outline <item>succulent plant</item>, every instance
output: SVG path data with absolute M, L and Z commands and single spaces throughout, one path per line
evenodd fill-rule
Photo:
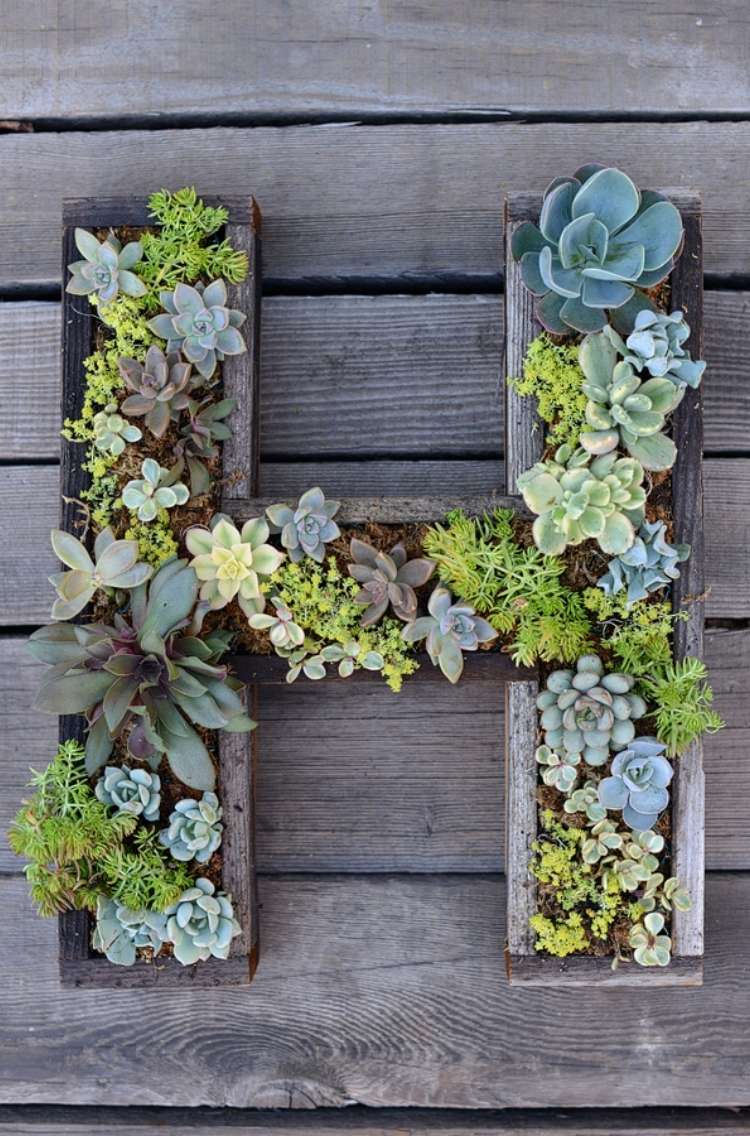
M 373 671 L 381 671 L 384 666 L 384 657 L 377 651 L 368 651 L 363 654 L 360 644 L 353 639 L 343 644 L 330 644 L 321 649 L 320 656 L 324 662 L 338 663 L 338 673 L 340 677 L 345 678 L 350 677 L 356 666 Z
M 598 587 L 608 595 L 615 595 L 627 587 L 627 606 L 647 597 L 651 593 L 669 584 L 680 576 L 677 564 L 686 560 L 690 553 L 690 546 L 686 544 L 670 545 L 666 539 L 666 526 L 664 522 L 643 522 L 631 548 L 609 562 L 607 572 L 597 582 Z
M 96 413 L 92 420 L 93 442 L 96 448 L 115 457 L 120 456 L 124 451 L 127 444 L 139 441 L 142 437 L 142 433 L 139 428 L 126 422 L 118 412 L 118 408 L 116 402 L 109 402 L 104 409 Z
M 166 942 L 167 928 L 167 914 L 142 909 L 132 910 L 105 896 L 100 896 L 97 902 L 96 921 L 92 937 L 92 948 L 104 954 L 112 964 L 128 966 L 135 964 L 137 949 L 150 948 L 157 956 Z
M 259 583 L 276 571 L 284 559 L 283 554 L 267 543 L 270 528 L 264 518 L 258 517 L 247 521 L 240 532 L 227 518 L 220 514 L 213 518 L 210 529 L 202 526 L 191 527 L 186 533 L 185 542 L 193 558 L 190 562 L 201 582 L 200 598 L 215 610 L 224 608 L 234 597 L 247 617 L 262 611 L 265 603 Z
M 215 793 L 203 793 L 201 800 L 186 798 L 179 801 L 170 815 L 168 827 L 159 832 L 159 842 L 169 849 L 171 855 L 175 860 L 187 862 L 194 859 L 199 863 L 206 863 L 221 844 L 223 828 L 221 823 L 222 813 L 218 798 Z
M 546 746 L 560 753 L 581 754 L 589 766 L 599 767 L 605 764 L 611 751 L 619 750 L 631 743 L 635 733 L 633 722 L 646 713 L 646 703 L 632 691 L 635 681 L 632 676 L 618 673 L 605 673 L 602 661 L 595 655 L 586 655 L 578 659 L 575 670 L 554 670 L 547 678 L 546 689 L 539 694 L 537 701 Z
M 364 606 L 365 610 L 360 621 L 362 627 L 368 627 L 378 622 L 390 607 L 398 618 L 408 623 L 416 618 L 418 605 L 414 588 L 428 582 L 435 569 L 435 562 L 424 558 L 407 559 L 407 554 L 403 544 L 398 543 L 387 553 L 379 551 L 366 542 L 353 537 L 349 546 L 353 562 L 348 568 L 349 574 L 363 586 L 355 598 L 355 602 Z
M 206 462 L 218 456 L 219 450 L 216 442 L 225 441 L 231 437 L 231 430 L 224 420 L 231 414 L 236 404 L 235 399 L 223 399 L 214 403 L 210 397 L 200 402 L 190 398 L 187 405 L 188 415 L 180 430 L 179 439 L 173 450 L 178 460 L 171 472 L 174 477 L 181 477 L 186 467 L 188 471 L 192 498 L 207 493 L 210 487 L 210 476 Z
M 311 640 L 305 640 L 303 645 L 290 649 L 281 647 L 277 648 L 277 654 L 288 661 L 288 670 L 286 676 L 286 682 L 291 684 L 302 674 L 314 681 L 319 681 L 326 677 L 325 661 Z
M 325 556 L 325 544 L 340 537 L 339 526 L 332 520 L 339 508 L 339 501 L 326 501 L 323 492 L 318 486 L 303 493 L 294 510 L 285 504 L 272 505 L 266 509 L 266 515 L 270 523 L 271 532 L 281 533 L 281 542 L 293 562 L 300 562 L 306 554 L 321 564 Z
M 241 933 L 241 928 L 234 915 L 231 899 L 223 893 L 215 893 L 214 885 L 206 878 L 200 877 L 195 880 L 195 886 L 187 889 L 173 906 L 167 909 L 167 939 L 173 946 L 174 955 L 182 965 L 189 965 L 212 956 L 221 959 L 227 959 L 232 939 Z
M 161 784 L 158 774 L 142 768 L 130 769 L 127 765 L 119 767 L 108 766 L 94 788 L 97 799 L 119 812 L 129 813 L 150 822 L 158 820 L 161 800 Z
M 609 335 L 617 335 L 606 328 L 604 332 L 587 336 L 579 348 L 579 363 L 586 379 L 582 388 L 588 399 L 585 412 L 588 425 L 594 428 L 580 434 L 580 444 L 591 454 L 606 454 L 619 446 L 624 448 L 647 469 L 659 471 L 671 468 L 676 458 L 675 443 L 662 432 L 666 417 L 680 402 L 685 388 L 677 386 L 666 378 L 653 377 L 642 381 L 627 360 L 618 361 L 617 350 Z
M 629 944 L 634 950 L 634 959 L 640 966 L 666 966 L 670 963 L 672 941 L 670 937 L 664 933 L 665 921 L 662 914 L 655 912 L 650 912 L 644 916 L 643 922 L 634 924 L 629 933 Z
M 125 506 L 136 513 L 140 521 L 149 522 L 155 519 L 160 509 L 168 509 L 187 503 L 190 497 L 189 491 L 185 485 L 176 480 L 173 473 L 159 465 L 157 461 L 148 457 L 142 464 L 142 479 L 135 479 L 128 482 L 122 492 L 122 501 Z
M 72 275 L 66 286 L 66 292 L 77 295 L 87 295 L 96 293 L 100 303 L 107 304 L 120 292 L 128 296 L 137 297 L 144 295 L 146 291 L 144 283 L 130 270 L 139 262 L 143 254 L 141 242 L 130 242 L 123 248 L 120 241 L 111 233 L 100 243 L 93 234 L 81 228 L 75 228 L 75 244 L 84 259 L 69 264 L 68 268 Z
M 650 830 L 632 834 L 621 847 L 622 856 L 611 856 L 603 861 L 603 880 L 605 888 L 610 877 L 614 877 L 622 891 L 632 892 L 655 878 L 652 874 L 656 872 L 659 863 L 656 854 L 664 849 L 664 840 L 662 836 Z
M 664 754 L 665 746 L 654 737 L 640 737 L 634 739 L 613 758 L 610 776 L 599 782 L 599 802 L 609 810 L 622 810 L 624 822 L 635 830 L 647 830 L 653 828 L 660 814 L 668 806 L 669 794 L 667 788 L 673 776 L 673 769 Z
M 226 286 L 220 278 L 205 286 L 200 283 L 194 287 L 183 283 L 177 284 L 174 292 L 160 291 L 160 301 L 165 311 L 150 320 L 148 326 L 160 338 L 167 340 L 167 354 L 181 350 L 187 360 L 194 365 L 205 379 L 211 379 L 218 361 L 222 361 L 226 355 L 237 355 L 246 351 L 246 345 L 238 329 L 245 321 L 245 315 L 237 309 L 228 309 Z
M 122 413 L 129 416 L 144 416 L 145 427 L 158 439 L 164 436 L 173 417 L 188 406 L 189 399 L 188 394 L 191 375 L 191 365 L 183 360 L 177 351 L 166 356 L 159 346 L 153 345 L 148 348 L 143 364 L 129 357 L 121 357 L 118 361 L 118 369 L 130 393 L 121 404 Z
M 217 665 L 228 644 L 227 632 L 217 631 L 200 637 L 205 608 L 196 605 L 199 583 L 194 570 L 183 560 L 172 559 L 164 563 L 150 582 L 133 590 L 129 620 L 117 613 L 113 627 L 99 623 L 82 625 L 54 624 L 34 632 L 28 642 L 34 657 L 52 667 L 36 698 L 36 709 L 56 714 L 86 713 L 90 727 L 86 743 L 86 767 L 90 776 L 105 764 L 111 753 L 114 739 L 127 733 L 130 755 L 156 769 L 165 755 L 174 775 L 193 789 L 212 790 L 215 779 L 214 765 L 202 739 L 190 723 L 206 728 L 243 732 L 255 727 L 246 715 L 238 692 L 243 685 L 228 675 L 227 667 Z
M 596 864 L 612 853 L 622 847 L 623 839 L 622 835 L 618 833 L 614 824 L 605 818 L 594 823 L 590 829 L 590 834 L 581 844 L 581 855 L 584 863 L 591 865 Z
M 566 799 L 563 805 L 564 811 L 569 814 L 580 813 L 586 814 L 587 820 L 595 823 L 606 818 L 606 811 L 598 802 L 598 783 L 589 779 L 584 785 L 574 789 Z
M 49 578 L 59 596 L 52 607 L 52 619 L 62 621 L 73 618 L 85 608 L 99 588 L 132 589 L 142 584 L 152 576 L 153 568 L 149 565 L 138 561 L 139 547 L 137 541 L 115 540 L 112 529 L 107 527 L 97 537 L 94 544 L 94 562 L 82 542 L 70 533 L 57 529 L 51 530 L 51 543 L 56 556 L 72 571 L 56 573 Z
M 658 906 L 664 911 L 670 912 L 674 909 L 680 911 L 687 911 L 691 909 L 692 903 L 689 893 L 680 883 L 676 877 L 665 878 L 660 872 L 649 876 L 642 894 L 637 901 L 644 911 L 653 911 Z
M 635 289 L 648 289 L 667 277 L 684 235 L 680 215 L 675 206 L 653 191 L 640 192 L 630 178 L 620 170 L 591 164 L 580 168 L 573 176 L 554 179 L 545 192 L 538 227 L 528 221 L 518 228 L 512 238 L 512 256 L 520 262 L 522 278 L 527 288 L 538 297 L 535 316 L 552 333 L 563 334 L 572 329 L 585 333 L 599 330 L 607 324 L 606 309 L 618 309 L 635 297 Z
M 547 745 L 542 745 L 537 748 L 535 755 L 536 762 L 545 767 L 542 772 L 542 779 L 544 783 L 557 789 L 562 793 L 566 794 L 571 791 L 577 779 L 578 773 L 578 768 L 581 758 L 580 753 L 565 752 L 561 757 Z
M 402 637 L 407 643 L 414 643 L 426 638 L 426 649 L 433 665 L 439 665 L 442 672 L 451 683 L 457 683 L 464 668 L 463 651 L 478 651 L 480 644 L 487 643 L 497 638 L 498 632 L 484 619 L 476 615 L 473 606 L 461 603 L 454 603 L 450 591 L 439 585 L 433 591 L 428 603 L 429 615 L 418 618 L 403 628 Z
M 646 496 L 642 483 L 644 470 L 636 459 L 619 457 L 613 452 L 593 459 L 582 447 L 574 450 L 567 444 L 558 448 L 553 460 L 537 463 L 516 480 L 527 506 L 537 515 L 533 528 L 535 545 L 545 554 L 560 555 L 568 545 L 577 545 L 593 537 L 605 553 L 618 556 L 632 546 L 635 537 L 635 525 L 642 521 Z
M 700 384 L 706 364 L 701 360 L 694 361 L 682 345 L 689 338 L 690 328 L 679 309 L 671 314 L 643 309 L 636 314 L 633 329 L 624 342 L 613 328 L 605 329 L 611 341 L 621 356 L 638 371 L 646 371 L 653 377 L 667 379 L 678 386 L 697 388 Z
M 274 609 L 274 614 L 264 613 L 251 614 L 248 621 L 252 628 L 258 630 L 268 630 L 270 640 L 274 647 L 291 650 L 303 646 L 305 635 L 303 629 L 294 622 L 293 614 L 277 596 L 271 596 L 270 601 Z

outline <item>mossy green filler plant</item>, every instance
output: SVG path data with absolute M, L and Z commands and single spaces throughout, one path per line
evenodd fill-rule
M 671 957 L 670 912 L 690 907 L 690 897 L 670 874 L 669 787 L 681 754 L 698 736 L 721 728 L 701 659 L 674 660 L 671 635 L 676 618 L 665 594 L 691 552 L 688 546 L 670 544 L 667 518 L 649 505 L 650 472 L 670 470 L 677 452 L 666 432 L 669 418 L 689 386 L 698 387 L 706 364 L 692 360 L 683 345 L 691 332 L 681 313 L 660 311 L 651 289 L 666 279 L 682 246 L 682 223 L 677 209 L 657 193 L 640 191 L 621 170 L 590 165 L 552 182 L 545 194 L 538 227 L 527 222 L 515 233 L 512 249 L 527 287 L 537 296 L 536 315 L 546 330 L 529 345 L 521 377 L 509 380 L 520 394 L 533 396 L 548 430 L 544 458 L 518 478 L 518 487 L 535 517 L 533 536 L 539 550 L 566 566 L 587 632 L 585 646 L 560 659 L 571 665 L 548 674 L 538 701 L 544 743 L 536 750 L 540 784 L 539 834 L 530 867 L 538 882 L 538 912 L 531 919 L 537 950 L 560 958 L 575 954 L 611 955 L 613 966 L 630 959 L 643 966 L 668 966 Z

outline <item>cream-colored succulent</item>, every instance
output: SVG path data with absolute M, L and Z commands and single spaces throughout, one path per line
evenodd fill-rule
M 246 522 L 240 532 L 227 518 L 220 515 L 213 520 L 210 529 L 200 526 L 191 527 L 186 534 L 186 546 L 194 558 L 190 562 L 201 582 L 200 597 L 214 609 L 223 608 L 236 597 L 241 609 L 248 617 L 263 610 L 265 602 L 260 589 L 260 579 L 270 576 L 282 563 L 285 555 L 266 542 L 269 536 L 269 527 L 264 518 L 255 518 Z

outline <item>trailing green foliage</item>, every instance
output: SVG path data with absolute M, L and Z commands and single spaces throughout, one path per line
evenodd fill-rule
M 614 656 L 622 670 L 638 678 L 658 671 L 672 660 L 671 636 L 675 620 L 688 618 L 684 613 L 674 614 L 668 601 L 655 602 L 637 601 L 628 607 L 626 595 L 608 596 L 598 588 L 588 588 L 582 593 L 585 606 L 602 625 L 602 643 Z
M 141 827 L 135 832 L 131 847 L 121 845 L 109 848 L 101 858 L 99 866 L 101 877 L 101 891 L 131 910 L 145 909 L 151 911 L 163 911 L 176 901 L 184 889 L 192 885 L 192 875 L 186 867 L 170 860 L 157 841 L 157 833 Z
M 531 342 L 524 357 L 522 378 L 509 378 L 508 383 L 522 396 L 536 397 L 539 416 L 549 425 L 546 443 L 556 448 L 565 443 L 576 448 L 581 432 L 586 429 L 585 414 L 587 399 L 582 389 L 584 376 L 578 360 L 578 345 L 569 343 L 555 344 L 547 333 L 542 333 Z
M 448 514 L 446 525 L 434 525 L 426 533 L 422 546 L 429 557 L 437 562 L 440 575 L 456 596 L 473 605 L 499 633 L 510 639 L 512 658 L 520 665 L 530 666 L 539 661 L 573 661 L 591 645 L 591 625 L 580 594 L 565 586 L 561 580 L 566 565 L 558 558 L 544 555 L 534 547 L 523 547 L 516 539 L 513 528 L 513 511 L 499 508 L 491 514 L 472 519 L 459 509 Z
M 689 657 L 679 662 L 670 660 L 659 673 L 642 679 L 641 687 L 648 700 L 654 705 L 654 710 L 648 715 L 655 720 L 657 738 L 666 745 L 669 755 L 675 756 L 684 751 L 691 742 L 704 733 L 714 733 L 723 728 L 724 722 L 718 713 L 712 709 L 713 693 L 706 680 L 707 672 L 705 664 L 699 658 Z

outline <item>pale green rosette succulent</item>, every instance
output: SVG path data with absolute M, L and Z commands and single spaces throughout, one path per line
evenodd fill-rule
M 138 427 L 127 423 L 117 411 L 117 403 L 111 402 L 101 411 L 96 414 L 92 421 L 93 438 L 94 446 L 101 451 L 117 457 L 123 453 L 127 444 L 139 441 L 142 437 L 142 432 Z
M 132 297 L 143 296 L 147 290 L 142 280 L 130 270 L 139 262 L 143 254 L 141 242 L 130 242 L 123 248 L 120 241 L 111 232 L 103 242 L 99 242 L 93 234 L 81 228 L 75 228 L 75 244 L 84 259 L 69 264 L 68 268 L 72 275 L 66 286 L 66 292 L 76 295 L 89 295 L 95 292 L 101 304 L 108 304 L 119 292 Z
M 150 822 L 158 820 L 161 800 L 161 787 L 159 774 L 141 768 L 131 769 L 127 766 L 118 767 L 108 766 L 95 787 L 95 794 L 98 800 L 120 812 L 128 813 Z
M 127 508 L 136 513 L 139 520 L 149 522 L 154 520 L 161 509 L 170 509 L 178 505 L 185 505 L 190 497 L 189 489 L 179 481 L 174 480 L 170 471 L 160 466 L 156 460 L 147 457 L 142 464 L 142 479 L 135 479 L 128 482 L 122 492 L 122 501 Z
M 139 548 L 137 541 L 115 540 L 112 529 L 108 527 L 97 536 L 94 545 L 94 562 L 82 542 L 70 533 L 57 529 L 51 530 L 51 544 L 57 556 L 72 571 L 57 573 L 49 578 L 59 596 L 52 607 L 52 619 L 60 621 L 72 619 L 86 607 L 98 589 L 105 588 L 128 590 L 138 587 L 152 576 L 154 570 L 149 564 L 138 562 Z
M 560 555 L 568 545 L 577 545 L 594 538 L 604 552 L 615 555 L 626 552 L 635 541 L 635 526 L 643 520 L 646 495 L 643 485 L 644 470 L 636 459 L 620 457 L 611 452 L 591 460 L 591 455 L 582 448 L 574 449 L 566 444 L 557 449 L 554 460 L 537 463 L 516 480 L 526 504 L 537 516 L 533 526 L 534 543 L 546 555 Z
M 212 957 L 223 959 L 228 957 L 232 939 L 241 933 L 241 926 L 235 918 L 230 898 L 223 893 L 215 893 L 214 885 L 207 878 L 199 877 L 192 888 L 187 889 L 173 906 L 167 909 L 167 941 L 173 944 L 173 954 L 182 965 L 189 965 Z
M 161 830 L 159 834 L 159 842 L 169 849 L 171 856 L 176 860 L 186 862 L 194 859 L 199 863 L 206 863 L 220 846 L 222 837 L 223 827 L 221 823 L 222 813 L 218 798 L 215 793 L 203 793 L 200 800 L 186 798 L 178 802 L 170 816 L 168 828 Z
M 432 593 L 428 605 L 429 615 L 418 618 L 403 628 L 402 637 L 407 643 L 414 643 L 426 638 L 426 649 L 433 665 L 439 666 L 445 677 L 452 683 L 457 683 L 464 669 L 463 653 L 478 651 L 480 644 L 488 643 L 497 638 L 498 632 L 484 619 L 478 616 L 472 606 L 464 603 L 454 603 L 450 591 L 442 586 L 437 586 Z
M 92 937 L 92 948 L 104 954 L 109 961 L 115 965 L 130 966 L 135 963 L 138 949 L 149 949 L 157 956 L 167 940 L 167 914 L 145 910 L 132 910 L 104 896 L 100 896 L 97 902 L 96 922 Z
M 265 601 L 259 585 L 277 570 L 283 561 L 285 555 L 268 544 L 269 526 L 263 517 L 253 518 L 245 523 L 240 531 L 225 517 L 219 515 L 214 518 L 210 529 L 200 526 L 189 528 L 185 538 L 187 547 L 194 558 L 190 562 L 201 582 L 200 598 L 217 611 L 236 598 L 243 613 L 248 617 L 263 611 Z

